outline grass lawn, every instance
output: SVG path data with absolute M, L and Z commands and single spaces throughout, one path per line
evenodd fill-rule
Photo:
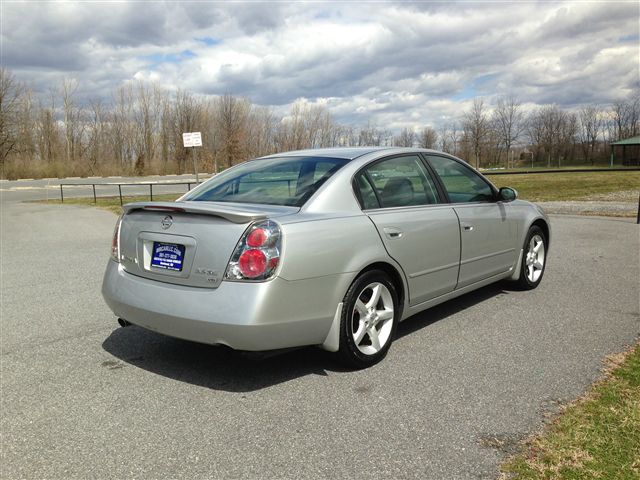
M 630 351 L 609 358 L 608 372 L 604 380 L 597 383 L 585 396 L 566 407 L 563 413 L 540 434 L 528 440 L 524 452 L 510 459 L 502 466 L 503 478 L 532 479 L 584 480 L 588 479 L 627 480 L 640 479 L 640 343 Z
M 509 186 L 517 190 L 520 198 L 532 201 L 582 200 L 590 199 L 595 195 L 608 194 L 618 192 L 636 191 L 635 202 L 640 191 L 640 171 L 623 171 L 616 172 L 556 173 L 550 174 L 488 175 L 489 180 L 498 187 Z

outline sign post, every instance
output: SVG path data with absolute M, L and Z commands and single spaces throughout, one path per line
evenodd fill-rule
M 201 132 L 184 132 L 183 135 L 183 143 L 185 148 L 200 147 L 202 146 L 202 141 Z M 194 168 L 194 172 L 196 176 L 196 183 L 199 183 L 199 181 L 196 152 L 195 148 L 192 152 L 192 156 Z

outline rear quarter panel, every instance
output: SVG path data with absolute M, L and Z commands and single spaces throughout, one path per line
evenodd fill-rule
M 382 261 L 391 263 L 375 227 L 366 215 L 361 215 L 332 218 L 311 215 L 294 223 L 286 223 L 281 225 L 284 234 L 283 261 L 279 276 L 286 280 L 292 281 L 345 273 L 356 273 L 372 263 Z

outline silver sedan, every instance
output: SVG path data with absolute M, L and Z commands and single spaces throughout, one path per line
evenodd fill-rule
M 496 187 L 462 160 L 433 150 L 398 148 L 354 148 L 309 150 L 284 153 L 249 161 L 224 171 L 173 202 L 143 202 L 126 205 L 116 226 L 102 290 L 105 300 L 123 326 L 133 324 L 171 336 L 209 344 L 222 344 L 238 350 L 259 351 L 314 345 L 335 353 L 350 365 L 360 369 L 380 361 L 390 348 L 398 322 L 430 307 L 496 281 L 511 279 L 520 289 L 535 289 L 544 274 L 550 237 L 549 221 L 540 207 L 518 199 L 514 189 Z

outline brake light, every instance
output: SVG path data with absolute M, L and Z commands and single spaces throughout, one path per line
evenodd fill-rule
M 256 223 L 250 226 L 239 241 L 228 265 L 225 275 L 225 279 L 247 281 L 265 280 L 271 278 L 274 274 L 279 262 L 281 247 L 281 231 L 277 223 L 269 220 Z
M 120 215 L 117 220 L 114 230 L 111 247 L 111 255 L 112 259 L 119 263 L 120 259 L 120 229 L 122 221 L 123 215 Z
M 262 228 L 259 227 L 252 230 L 247 237 L 247 245 L 251 247 L 261 247 L 266 241 L 268 237 L 268 233 Z
M 265 273 L 267 265 L 266 256 L 260 249 L 251 249 L 243 252 L 239 258 L 238 265 L 241 273 L 248 278 L 256 278 Z

